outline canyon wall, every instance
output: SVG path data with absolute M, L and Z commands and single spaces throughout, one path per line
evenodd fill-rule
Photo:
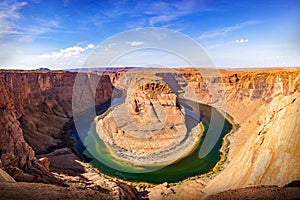
M 204 191 L 208 194 L 214 193 L 230 189 L 252 186 L 263 185 L 272 185 L 283 186 L 293 181 L 300 179 L 300 167 L 299 162 L 300 152 L 299 148 L 300 144 L 300 69 L 275 69 L 271 70 L 239 70 L 230 71 L 220 70 L 220 77 L 215 77 L 210 80 L 211 84 L 222 82 L 223 86 L 219 89 L 225 91 L 225 106 L 222 108 L 240 125 L 239 129 L 228 137 L 229 143 L 228 163 L 224 170 L 215 178 L 209 182 Z M 188 72 L 182 73 L 200 100 L 205 101 L 209 98 L 206 87 L 198 81 L 203 78 L 198 72 L 194 71 L 194 73 Z M 217 102 L 207 102 L 214 106 Z
M 0 74 L 0 138 L 0 166 L 17 180 L 22 181 L 36 181 L 49 182 L 50 172 L 36 160 L 35 154 L 42 154 L 47 153 L 57 148 L 68 146 L 69 138 L 69 132 L 65 127 L 72 117 L 72 98 L 73 86 L 77 73 L 61 72 L 39 72 L 17 71 L 1 71 Z M 102 104 L 110 99 L 113 87 L 108 76 L 102 76 L 96 89 L 97 96 L 95 98 L 95 104 Z M 95 74 L 86 77 L 85 81 L 89 81 L 90 76 L 99 76 Z
M 30 181 L 36 181 L 49 182 L 51 181 L 50 172 L 41 165 L 40 165 L 35 157 L 35 154 L 31 147 L 26 143 L 23 137 L 23 132 L 20 126 L 16 113 L 17 113 L 11 95 L 11 91 L 8 84 L 4 80 L 1 76 L 0 78 L 0 157 L 0 167 L 13 176 L 15 180 Z M 6 174 L 1 172 L 1 176 L 8 180 L 10 179 Z
M 73 72 L 35 72 L 9 71 L 0 73 L 0 75 L 6 84 L 10 89 L 9 96 L 11 101 L 14 104 L 16 117 L 20 123 L 20 127 L 23 131 L 25 140 L 34 150 L 38 154 L 46 153 L 56 148 L 65 146 L 66 139 L 69 137 L 68 132 L 63 128 L 72 116 L 72 96 L 74 83 L 77 73 Z M 109 100 L 113 89 L 109 76 L 103 75 L 96 89 L 95 104 L 100 104 Z M 83 84 L 89 86 L 88 82 L 92 77 L 90 76 L 99 76 L 95 74 L 86 75 Z M 83 102 L 85 97 L 81 97 Z

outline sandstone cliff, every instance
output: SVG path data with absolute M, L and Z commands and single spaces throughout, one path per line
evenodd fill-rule
M 299 162 L 300 152 L 298 148 L 300 145 L 300 117 L 299 113 L 300 105 L 300 87 L 299 83 L 300 79 L 300 70 L 292 70 L 248 71 L 234 73 L 230 72 L 224 72 L 225 76 L 226 99 L 227 99 L 226 111 L 241 125 L 240 129 L 229 138 L 230 142 L 230 150 L 228 156 L 229 164 L 216 178 L 209 183 L 205 190 L 208 193 L 214 193 L 220 191 L 250 186 L 265 185 L 272 185 L 283 186 L 294 180 L 300 180 L 300 167 Z M 232 81 L 231 77 L 234 77 L 234 81 Z
M 1 77 L 0 79 L 0 144 L 0 168 L 2 168 L 15 178 L 15 180 L 20 181 L 36 181 L 51 182 L 51 177 L 49 171 L 39 164 L 35 157 L 35 154 L 31 147 L 26 143 L 23 137 L 23 132 L 21 128 L 20 129 L 20 124 L 16 116 L 16 110 L 10 94 L 10 90 L 8 85 L 4 81 Z
M 63 72 L 60 71 L 54 72 L 2 71 L 0 75 L 4 80 L 10 89 L 9 96 L 14 104 L 16 117 L 20 123 L 20 127 L 24 133 L 24 138 L 37 154 L 46 153 L 56 148 L 65 146 L 66 139 L 68 139 L 68 132 L 63 128 L 72 116 L 72 95 L 74 83 L 77 73 Z M 113 87 L 108 76 L 106 75 L 101 77 L 96 89 L 95 104 L 102 104 L 110 99 Z M 84 84 L 90 80 L 87 74 L 83 84 Z M 96 74 L 92 74 L 89 76 L 97 76 Z M 83 97 L 83 102 L 85 97 Z

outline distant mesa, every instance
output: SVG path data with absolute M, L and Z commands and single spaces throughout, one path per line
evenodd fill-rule
M 42 68 L 44 67 L 36 69 L 38 71 L 52 71 L 48 68 Z

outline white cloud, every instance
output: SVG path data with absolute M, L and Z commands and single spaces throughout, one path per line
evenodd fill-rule
M 169 22 L 174 20 L 181 16 L 185 15 L 181 13 L 173 13 L 175 14 L 161 15 L 160 15 L 150 18 L 150 23 L 149 21 L 150 26 L 155 26 L 157 24 L 165 22 Z
M 246 39 L 239 39 L 235 40 L 235 43 L 246 43 L 250 40 Z
M 258 21 L 247 21 L 242 23 L 241 23 L 231 26 L 226 27 L 219 29 L 217 29 L 210 31 L 202 33 L 198 38 L 202 40 L 225 36 L 229 33 L 243 28 L 247 26 L 257 24 L 262 22 Z
M 17 27 L 17 21 L 20 17 L 20 15 L 19 10 L 23 7 L 27 5 L 27 3 L 25 2 L 13 2 L 12 4 L 12 1 L 5 0 L 5 1 L 0 2 L 0 38 L 8 34 L 14 33 L 18 32 L 14 29 Z
M 86 48 L 87 49 L 91 49 L 95 47 L 93 44 L 89 44 Z
M 36 36 L 41 35 L 48 32 L 54 31 L 58 29 L 62 29 L 59 24 L 60 24 L 58 19 L 42 18 L 34 17 L 34 22 L 30 23 L 30 25 L 21 24 L 21 20 L 25 17 L 22 14 L 22 10 L 28 3 L 24 1 L 13 0 L 4 0 L 0 2 L 0 39 L 9 36 L 17 36 L 13 38 L 21 42 L 31 42 Z
M 91 49 L 95 47 L 93 44 L 90 44 L 85 47 L 85 48 L 77 46 L 70 47 L 63 49 L 58 50 L 60 51 L 55 51 L 47 54 L 43 54 L 38 57 L 48 59 L 53 58 L 64 58 L 77 57 L 83 52 L 89 49 Z
M 132 41 L 127 43 L 132 46 L 139 46 L 145 43 L 142 41 Z
M 173 22 L 180 19 L 180 17 L 187 16 L 191 14 L 211 10 L 210 2 L 206 0 L 202 1 L 196 0 L 185 0 L 183 1 L 152 1 L 150 2 L 138 1 L 138 3 L 130 5 L 129 8 L 125 1 L 111 1 L 112 9 L 106 10 L 101 10 L 101 15 L 97 14 L 92 16 L 91 19 L 92 23 L 98 27 L 99 26 L 105 23 L 110 22 L 125 15 L 129 15 L 134 17 L 134 20 L 130 20 L 126 23 L 127 27 L 134 28 L 149 26 L 158 26 L 163 27 L 168 26 L 172 26 L 172 24 L 176 24 L 176 26 L 180 26 L 178 24 Z
M 150 16 L 149 23 L 150 26 L 156 26 L 159 24 L 164 26 L 172 21 L 174 21 L 180 18 L 180 17 L 187 16 L 194 13 L 206 11 L 211 10 L 211 7 L 210 9 L 207 1 L 188 0 L 184 0 L 186 1 L 175 1 L 171 2 L 163 1 L 155 1 L 151 4 L 145 6 L 144 13 Z

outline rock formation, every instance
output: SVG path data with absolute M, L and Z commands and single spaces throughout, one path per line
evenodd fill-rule
M 76 73 L 56 71 L 52 72 L 42 72 L 38 71 L 34 72 L 10 71 L 0 73 L 0 75 L 10 89 L 9 96 L 14 104 L 16 117 L 20 123 L 20 127 L 24 133 L 24 137 L 28 144 L 32 147 L 35 152 L 39 154 L 48 152 L 55 148 L 61 147 L 65 146 L 65 140 L 68 136 L 64 128 L 65 124 L 72 118 L 72 95 L 74 82 L 76 77 Z M 108 76 L 102 76 L 96 89 L 95 104 L 102 104 L 110 99 L 113 87 Z M 88 82 L 89 78 L 87 73 L 85 81 Z M 93 76 L 98 76 L 95 74 L 90 74 L 90 80 Z M 83 102 L 85 97 L 81 99 Z
M 265 185 L 274 185 L 283 186 L 294 180 L 299 180 L 300 176 L 300 169 L 299 162 L 296 158 L 300 156 L 300 152 L 298 148 L 300 144 L 300 118 L 299 111 L 300 105 L 299 96 L 300 87 L 299 83 L 300 77 L 299 70 L 275 70 L 271 71 L 253 71 L 236 73 L 240 80 L 235 84 L 226 81 L 227 103 L 226 110 L 242 127 L 230 137 L 230 143 L 232 143 L 228 156 L 230 162 L 223 172 L 207 185 L 206 192 L 211 193 L 224 190 L 250 186 Z M 222 185 L 218 184 L 220 182 L 224 183 Z
M 21 128 L 20 129 L 20 124 L 16 116 L 16 110 L 13 102 L 11 98 L 9 86 L 4 82 L 3 78 L 0 78 L 0 125 L 0 137 L 1 167 L 11 175 L 18 181 L 34 181 L 51 182 L 50 172 L 37 162 L 34 151 L 32 149 L 25 141 L 23 137 L 23 132 Z
M 127 90 L 127 95 L 125 102 L 112 108 L 112 110 L 97 118 L 97 132 L 100 137 L 112 151 L 115 157 L 120 158 L 135 165 L 141 166 L 158 165 L 164 165 L 172 163 L 189 154 L 198 145 L 202 131 L 196 123 L 191 131 L 187 131 L 185 113 L 184 109 L 179 104 L 177 97 L 172 91 L 167 84 L 161 80 L 149 79 L 144 79 L 139 81 L 137 86 L 135 85 Z
M 16 181 L 8 174 L 3 170 L 0 168 L 0 182 L 8 182 L 12 183 Z

